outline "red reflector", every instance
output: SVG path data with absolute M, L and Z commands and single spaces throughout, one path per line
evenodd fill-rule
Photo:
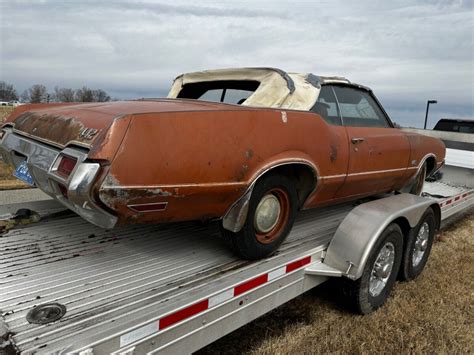
M 188 318 L 205 310 L 208 309 L 208 301 L 207 299 L 192 305 L 188 307 L 171 314 L 159 320 L 159 329 L 161 330 L 166 328 L 184 319 Z
M 62 176 L 67 178 L 70 175 L 74 168 L 77 162 L 77 158 L 72 158 L 64 155 L 59 158 L 61 159 L 58 166 L 57 170 L 58 174 Z
M 268 274 L 264 274 L 241 284 L 235 287 L 234 290 L 234 296 L 237 296 L 249 290 L 259 286 L 267 282 L 268 280 Z
M 309 256 L 291 263 L 286 266 L 286 273 L 288 273 L 301 267 L 310 263 L 311 261 L 311 256 Z
M 60 190 L 62 194 L 65 198 L 69 197 L 67 195 L 67 188 L 62 184 L 58 183 L 59 190 Z

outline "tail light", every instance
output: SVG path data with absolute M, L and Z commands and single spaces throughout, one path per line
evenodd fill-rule
M 65 155 L 60 156 L 60 161 L 57 168 L 57 173 L 63 177 L 67 179 L 73 170 L 77 162 L 77 158 L 70 157 Z

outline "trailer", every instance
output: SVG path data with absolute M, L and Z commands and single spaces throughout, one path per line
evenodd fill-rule
M 438 182 L 426 183 L 424 197 L 405 194 L 380 196 L 371 200 L 301 212 L 289 237 L 276 254 L 266 259 L 252 262 L 236 258 L 219 237 L 217 224 L 182 223 L 171 225 L 127 226 L 108 231 L 93 226 L 74 214 L 65 212 L 53 200 L 28 203 L 43 217 L 39 222 L 11 229 L 0 238 L 0 351 L 15 353 L 74 353 L 85 354 L 122 353 L 134 354 L 151 353 L 190 353 L 199 349 L 331 278 L 338 277 L 358 281 L 382 234 L 394 222 L 400 222 L 406 236 L 418 227 L 427 209 L 432 210 L 437 224 L 446 223 L 460 213 L 471 210 L 474 203 L 474 190 Z M 3 212 L 12 211 L 19 206 L 4 206 Z

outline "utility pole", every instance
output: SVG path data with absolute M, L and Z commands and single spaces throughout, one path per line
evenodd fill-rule
M 428 100 L 427 102 L 425 118 L 424 125 L 424 129 L 426 130 L 428 115 L 429 109 L 429 105 L 432 104 L 437 104 L 437 100 Z

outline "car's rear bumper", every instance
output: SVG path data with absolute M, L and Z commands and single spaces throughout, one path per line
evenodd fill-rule
M 10 128 L 3 128 L 5 132 L 0 142 L 0 155 L 7 164 L 17 167 L 26 160 L 29 172 L 33 179 L 36 186 L 47 194 L 56 199 L 68 208 L 72 210 L 88 221 L 100 227 L 110 229 L 117 223 L 117 217 L 111 214 L 99 206 L 94 200 L 92 194 L 92 187 L 100 169 L 100 164 L 86 161 L 87 154 L 81 151 L 69 148 L 62 150 L 56 149 L 15 133 Z M 63 154 L 77 158 L 77 163 L 67 179 L 56 173 L 58 157 Z M 63 194 L 60 189 L 61 185 L 66 188 L 68 194 Z

